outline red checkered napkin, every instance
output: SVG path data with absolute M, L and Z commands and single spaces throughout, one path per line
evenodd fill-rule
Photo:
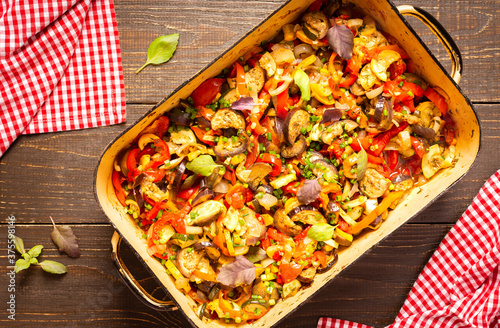
M 118 34 L 113 2 L 108 0 L 8 0 L 0 3 L 0 157 L 20 134 L 40 133 L 80 129 L 120 123 L 125 121 L 125 96 Z
M 410 328 L 420 327 L 433 328 L 457 328 L 468 327 L 487 328 L 500 327 L 500 170 L 489 179 L 466 211 L 444 239 L 423 270 L 415 283 L 394 323 L 387 327 Z M 322 328 L 372 328 L 365 325 L 329 318 L 320 318 L 317 327 Z

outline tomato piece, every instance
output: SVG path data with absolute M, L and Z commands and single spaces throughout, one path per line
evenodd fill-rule
M 238 209 L 243 208 L 247 198 L 247 188 L 240 184 L 236 184 L 230 189 L 226 195 L 226 200 L 233 208 Z
M 436 92 L 433 88 L 429 87 L 425 90 L 424 95 L 439 108 L 443 116 L 445 116 L 447 112 L 448 108 L 448 105 L 445 98 L 437 92 Z
M 316 258 L 316 259 L 320 264 L 323 268 L 324 267 L 327 265 L 327 258 L 326 254 L 322 251 L 318 250 L 319 251 L 315 251 L 313 254 Z
M 292 281 L 298 277 L 302 271 L 303 267 L 299 264 L 293 262 L 291 263 L 283 263 L 279 266 L 279 270 L 284 284 L 288 283 Z
M 191 95 L 191 97 L 195 106 L 205 106 L 211 103 L 214 99 L 219 92 L 220 94 L 221 87 L 225 80 L 221 78 L 213 78 L 205 81 L 196 88 Z
M 157 121 L 158 123 L 156 131 L 155 135 L 156 134 L 161 140 L 168 130 L 169 126 L 169 118 L 166 116 L 162 116 Z
M 270 227 L 267 231 L 267 235 L 270 239 L 274 240 L 279 243 L 285 243 L 290 237 L 279 231 L 274 228 Z
M 393 80 L 400 76 L 401 75 L 406 71 L 406 65 L 402 58 L 391 64 L 388 69 L 390 79 Z
M 277 176 L 281 173 L 282 167 L 282 161 L 275 155 L 267 153 L 265 153 L 258 157 L 257 162 L 262 162 L 266 163 L 271 164 L 273 169 L 269 174 L 272 176 Z

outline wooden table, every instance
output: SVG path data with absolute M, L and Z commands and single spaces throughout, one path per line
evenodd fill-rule
M 281 4 L 282 0 L 224 0 L 212 1 L 176 0 L 148 1 L 117 0 L 115 5 L 122 51 L 127 101 L 127 124 L 79 131 L 26 136 L 20 137 L 0 160 L 0 255 L 1 307 L 0 326 L 21 327 L 91 326 L 120 327 L 188 327 L 187 321 L 180 312 L 157 312 L 142 304 L 120 280 L 110 258 L 110 240 L 113 230 L 95 202 L 93 191 L 93 174 L 100 153 L 110 141 L 172 90 L 208 64 L 215 56 L 238 40 L 244 33 L 266 17 Z M 397 314 L 419 273 L 445 235 L 471 202 L 486 179 L 499 168 L 500 114 L 499 62 L 500 8 L 498 0 L 415 0 L 410 2 L 397 0 L 396 4 L 409 4 L 423 8 L 433 14 L 452 35 L 461 51 L 464 62 L 463 77 L 460 85 L 464 93 L 473 101 L 481 122 L 483 134 L 482 149 L 472 170 L 437 201 L 346 270 L 334 281 L 282 322 L 281 327 L 315 327 L 319 316 L 331 316 L 380 327 L 390 324 Z M 37 267 L 18 273 L 15 284 L 16 322 L 8 320 L 6 311 L 7 291 L 7 219 L 14 215 L 16 235 L 22 238 L 28 248 L 40 243 L 45 246 L 40 258 L 59 261 L 67 265 L 69 272 L 61 276 L 47 274 Z M 180 32 L 180 45 L 169 63 L 159 66 L 150 66 L 137 75 L 133 72 L 144 63 L 149 43 L 157 36 Z M 60 254 L 50 238 L 51 227 L 49 215 L 59 224 L 70 224 L 78 238 L 82 256 L 76 260 Z M 164 292 L 138 261 L 129 249 L 123 249 L 127 263 L 146 289 L 159 299 L 165 298 Z M 407 18 L 439 59 L 449 70 L 451 66 L 447 53 L 427 28 L 416 19 Z

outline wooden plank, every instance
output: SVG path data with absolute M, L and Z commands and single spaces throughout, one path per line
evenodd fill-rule
M 9 321 L 6 315 L 0 315 L 0 326 L 19 327 L 35 326 L 40 327 L 77 327 L 83 325 L 97 327 L 161 327 L 184 328 L 190 326 L 179 312 L 160 312 L 150 309 L 139 301 L 120 280 L 110 257 L 110 243 L 112 228 L 107 225 L 71 225 L 78 239 L 81 252 L 81 258 L 72 259 L 60 253 L 50 239 L 51 225 L 27 225 L 15 223 L 16 234 L 24 240 L 26 248 L 39 244 L 45 247 L 38 259 L 59 261 L 68 267 L 68 273 L 61 276 L 45 273 L 38 267 L 32 267 L 16 274 L 16 322 Z M 404 226 L 347 269 L 337 278 L 279 325 L 281 327 L 315 327 L 318 316 L 332 316 L 378 326 L 390 324 L 397 313 L 417 276 L 451 226 L 445 225 L 414 224 Z M 131 250 L 126 246 L 121 249 L 125 261 L 134 275 L 149 292 L 158 299 L 165 299 L 165 293 L 137 259 Z M 7 264 L 7 238 L 1 238 L 0 243 L 0 261 Z M 0 236 L 7 236 L 7 226 L 3 223 L 0 227 Z M 1 266 L 0 273 L 4 278 L 9 271 L 6 266 Z M 3 308 L 0 313 L 6 313 Z
M 116 6 L 117 18 L 123 56 L 127 101 L 135 103 L 155 103 L 207 65 L 218 55 L 228 48 L 282 4 L 283 0 L 261 1 L 239 1 L 231 0 L 209 1 L 120 1 Z M 495 0 L 482 1 L 466 0 L 455 1 L 451 0 L 433 2 L 426 0 L 404 1 L 394 1 L 395 5 L 409 4 L 423 8 L 435 16 L 451 35 L 459 47 L 464 61 L 463 78 L 460 84 L 464 91 L 473 101 L 490 102 L 500 102 L 500 93 L 491 91 L 493 78 L 500 75 L 500 66 L 493 64 L 498 54 L 498 36 L 500 32 L 500 26 L 495 18 L 500 15 L 500 8 Z M 139 74 L 134 73 L 145 61 L 148 46 L 156 37 L 171 33 L 180 33 L 180 42 L 177 50 L 170 62 L 164 65 L 149 67 Z M 444 48 L 425 25 L 412 16 L 407 19 L 438 59 L 449 72 L 451 68 L 451 62 Z
M 21 136 L 0 160 L 0 214 L 16 216 L 19 223 L 48 223 L 50 215 L 57 219 L 72 223 L 108 223 L 97 206 L 93 194 L 93 175 L 99 156 L 106 146 L 111 141 L 122 131 L 150 109 L 151 105 L 128 105 L 128 119 L 130 123 L 96 129 L 26 136 Z M 482 125 L 482 149 L 471 171 L 436 202 L 418 216 L 413 222 L 439 222 L 454 223 L 463 212 L 484 183 L 497 169 L 500 114 L 496 109 L 496 105 L 481 105 L 476 106 Z

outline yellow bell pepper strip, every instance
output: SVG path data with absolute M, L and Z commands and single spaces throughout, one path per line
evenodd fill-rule
M 165 264 L 166 267 L 174 278 L 177 279 L 180 277 L 182 277 L 182 275 L 173 262 L 170 259 L 166 261 Z
M 236 79 L 237 89 L 238 93 L 242 96 L 247 94 L 248 92 L 246 88 L 245 77 L 245 72 L 243 67 L 239 63 L 235 63 L 236 69 Z
M 299 69 L 304 70 L 307 66 L 312 65 L 316 60 L 317 58 L 314 54 L 304 59 L 298 64 L 296 68 Z
M 225 294 L 221 291 L 219 295 L 219 306 L 224 313 L 229 315 L 230 318 L 235 319 L 242 316 L 241 308 L 236 303 L 228 301 L 222 296 Z
M 230 231 L 226 230 L 224 230 L 224 235 L 227 246 L 228 251 L 230 256 L 234 256 L 235 254 L 234 246 L 232 240 Z
M 319 40 L 312 40 L 308 37 L 306 35 L 303 31 L 302 29 L 301 29 L 296 32 L 296 37 L 305 43 L 316 46 L 321 47 L 327 46 L 328 44 Z
M 353 225 L 348 228 L 348 233 L 355 235 L 361 231 L 369 225 L 380 215 L 385 211 L 396 201 L 400 199 L 403 195 L 405 191 L 400 191 L 398 192 L 392 192 L 387 195 L 377 207 L 360 221 Z
M 216 278 L 214 275 L 203 272 L 197 269 L 196 268 L 193 272 L 193 273 L 196 277 L 205 281 L 217 282 Z

